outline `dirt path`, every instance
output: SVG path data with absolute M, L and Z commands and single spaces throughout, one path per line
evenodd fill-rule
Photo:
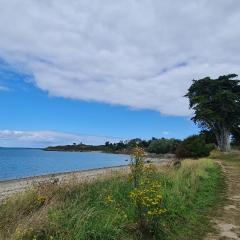
M 226 178 L 226 190 L 224 194 L 226 194 L 226 200 L 221 208 L 217 211 L 217 217 L 213 220 L 217 233 L 209 234 L 205 240 L 212 240 L 216 239 L 221 240 L 231 240 L 240 239 L 240 159 L 239 162 L 223 161 L 218 161 L 222 168 L 224 174 Z

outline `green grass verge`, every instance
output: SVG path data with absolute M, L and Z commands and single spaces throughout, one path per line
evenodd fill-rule
M 240 151 L 238 150 L 234 150 L 228 153 L 223 153 L 219 151 L 213 151 L 211 154 L 211 158 L 213 159 L 220 160 L 223 165 L 231 165 L 234 170 L 232 171 L 240 171 Z
M 34 190 L 11 199 L 0 206 L 0 239 L 7 239 L 28 240 L 32 239 L 43 240 L 114 240 L 147 239 L 147 236 L 142 236 L 135 226 L 136 218 L 134 210 L 129 198 L 129 193 L 132 189 L 132 185 L 126 176 L 122 176 L 117 175 L 109 179 L 83 184 L 70 183 L 63 186 L 46 185 Z M 199 160 L 184 160 L 180 169 L 167 168 L 163 168 L 158 171 L 154 177 L 162 182 L 162 186 L 163 204 L 167 211 L 162 217 L 159 223 L 159 227 L 162 231 L 162 235 L 161 239 L 201 239 L 204 234 L 211 229 L 210 221 L 208 216 L 215 207 L 220 202 L 220 190 L 222 186 L 222 180 L 220 167 L 210 159 L 203 159 Z M 115 203 L 111 204 L 107 204 L 105 199 L 109 193 L 115 198 Z
M 226 153 L 223 153 L 219 151 L 215 150 L 214 152 L 213 150 L 210 157 L 213 159 L 228 161 L 232 162 L 236 162 L 240 164 L 240 151 L 238 150 L 234 150 L 230 152 Z

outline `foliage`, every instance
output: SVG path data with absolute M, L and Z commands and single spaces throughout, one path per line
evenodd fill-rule
M 181 141 L 173 138 L 169 139 L 162 138 L 160 139 L 152 140 L 150 144 L 147 149 L 147 151 L 151 153 L 162 154 L 171 153 L 175 153 L 177 146 Z
M 143 159 L 144 153 L 143 149 L 138 147 L 133 150 L 131 166 L 131 171 L 130 175 L 133 183 L 134 188 L 130 193 L 130 198 L 133 203 L 135 207 L 136 214 L 139 227 L 140 231 L 144 234 L 145 231 L 155 237 L 159 237 L 160 226 L 158 224 L 162 215 L 167 210 L 163 207 L 162 200 L 163 202 L 161 191 L 161 183 L 153 178 L 152 176 L 156 174 L 156 169 L 151 165 L 144 165 Z
M 199 80 L 194 80 L 186 95 L 189 98 L 190 106 L 194 111 L 194 116 L 192 120 L 205 130 L 211 130 L 215 134 L 216 138 L 219 148 L 223 151 L 230 151 L 230 146 L 229 139 L 231 131 L 235 128 L 240 125 L 240 87 L 239 83 L 240 81 L 235 79 L 238 76 L 235 74 L 231 74 L 222 76 L 216 79 L 211 79 L 209 76 Z
M 238 146 L 240 146 L 240 127 L 239 126 L 235 128 L 232 130 L 232 144 Z
M 170 139 L 160 138 L 162 139 L 153 138 L 150 140 L 143 140 L 139 138 L 135 138 L 128 141 L 121 141 L 114 143 L 112 143 L 108 141 L 103 145 L 99 145 L 95 146 L 91 145 L 86 145 L 82 143 L 78 144 L 77 143 L 73 143 L 73 145 L 57 146 L 51 146 L 46 148 L 45 150 L 50 151 L 98 151 L 116 153 L 124 153 L 131 154 L 132 150 L 137 146 L 142 148 L 147 152 L 159 154 L 160 153 L 174 153 L 176 149 L 177 144 L 181 141 L 180 140 L 174 139 Z
M 200 135 L 204 137 L 206 143 L 209 144 L 214 144 L 216 147 L 218 143 L 217 142 L 215 134 L 214 135 L 213 131 L 209 130 L 202 130 L 200 133 Z M 239 147 L 240 145 L 240 128 L 238 127 L 234 127 L 236 128 L 232 129 L 231 134 L 231 145 L 234 147 Z
M 45 187 L 41 186 L 33 191 L 25 193 L 10 199 L 0 206 L 0 239 L 5 240 L 15 239 L 22 240 L 31 240 L 35 239 L 40 240 L 113 240 L 117 239 L 134 240 L 140 240 L 151 239 L 151 236 L 147 237 L 141 233 L 135 225 L 136 215 L 134 203 L 129 194 L 133 189 L 133 182 L 129 181 L 126 175 L 114 174 L 112 178 L 100 180 L 90 183 L 81 183 L 73 182 L 60 185 L 48 185 Z M 160 182 L 162 185 L 154 187 L 154 191 L 160 193 L 162 197 L 162 208 L 167 210 L 166 214 L 162 214 L 158 223 L 161 230 L 161 239 L 170 240 L 201 239 L 210 227 L 210 222 L 207 216 L 209 213 L 219 201 L 219 192 L 221 179 L 220 168 L 212 161 L 208 159 L 202 159 L 198 161 L 184 160 L 180 169 L 168 168 L 162 167 L 156 171 L 148 171 L 154 184 Z M 44 205 L 42 200 L 40 205 L 35 199 L 44 199 Z
M 200 134 L 199 135 L 203 137 L 207 145 L 208 144 L 213 144 L 217 146 L 218 143 L 217 142 L 215 134 L 214 135 L 213 131 L 209 130 L 201 130 Z
M 196 159 L 197 158 L 209 156 L 212 149 L 213 150 L 214 149 L 214 145 L 210 144 L 206 144 L 204 137 L 201 135 L 194 135 L 192 136 L 191 136 L 182 141 L 182 142 L 178 147 L 176 151 L 176 157 L 179 159 L 188 158 L 192 158 Z

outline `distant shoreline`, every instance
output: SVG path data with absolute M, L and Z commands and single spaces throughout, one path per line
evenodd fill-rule
M 88 150 L 84 149 L 86 150 L 70 149 L 60 149 L 53 147 L 49 148 L 50 147 L 46 148 L 42 148 L 43 151 L 52 152 L 77 152 L 81 153 L 88 152 L 94 152 L 110 154 L 119 154 L 130 155 L 131 153 L 131 151 L 114 151 L 98 150 Z
M 99 179 L 110 176 L 114 173 L 118 172 L 123 173 L 129 173 L 129 164 L 125 164 L 127 165 L 122 165 L 111 167 L 96 168 L 92 169 L 63 172 L 49 174 L 45 174 L 37 176 L 32 176 L 12 179 L 0 180 L 0 202 L 17 193 L 19 193 L 32 188 L 39 185 L 49 183 L 53 183 L 62 184 L 71 181 L 71 180 L 79 182 L 93 181 L 94 180 Z M 157 164 L 162 165 L 169 161 L 171 159 L 154 159 L 146 158 L 145 161 L 147 162 L 151 161 Z
M 119 165 L 121 166 L 98 168 L 94 169 L 82 170 L 66 172 L 47 174 L 36 176 L 32 176 L 15 179 L 0 180 L 0 201 L 2 201 L 13 195 L 24 191 L 40 184 L 53 183 L 61 184 L 73 180 L 78 182 L 91 181 L 95 179 L 112 175 L 116 171 L 124 172 L 128 172 L 129 166 L 125 165 Z
M 86 153 L 91 152 L 103 153 L 116 154 L 121 154 L 128 155 L 130 154 L 118 152 L 107 152 L 99 150 L 83 150 L 85 151 L 81 150 L 65 150 L 49 149 L 43 149 L 45 148 L 41 149 L 44 151 L 51 152 L 76 152 L 81 153 L 88 152 Z
M 107 169 L 118 168 L 125 167 L 129 165 L 127 164 L 125 165 L 121 165 L 109 167 L 103 167 L 87 169 L 77 170 L 63 172 L 49 173 L 38 175 L 29 176 L 16 178 L 9 179 L 5 179 L 1 180 L 0 178 L 0 186 L 1 184 L 2 183 L 13 182 L 25 180 L 31 180 L 39 178 L 45 178 L 56 177 L 67 174 L 73 174 L 83 172 L 87 172 L 97 170 Z

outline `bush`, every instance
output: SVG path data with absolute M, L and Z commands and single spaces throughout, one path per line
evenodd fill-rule
M 162 138 L 160 139 L 152 140 L 147 150 L 147 151 L 151 153 L 162 154 L 171 153 L 175 153 L 177 146 L 180 142 L 180 140 L 174 139 L 168 139 Z
M 176 157 L 179 159 L 188 158 L 192 158 L 197 159 L 197 158 L 209 156 L 212 149 L 213 150 L 214 149 L 214 145 L 212 144 L 206 144 L 204 137 L 199 135 L 194 135 L 187 138 L 180 144 L 178 146 L 176 150 Z

